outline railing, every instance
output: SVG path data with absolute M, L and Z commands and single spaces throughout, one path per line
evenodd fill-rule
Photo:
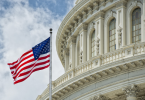
M 86 62 L 81 64 L 73 69 L 71 69 L 56 80 L 53 83 L 52 81 L 53 87 L 52 87 L 53 89 L 65 82 L 76 76 L 80 75 L 81 74 L 97 67 L 101 67 L 102 65 L 109 64 L 109 63 L 117 61 L 123 59 L 134 56 L 144 54 L 145 52 L 145 43 L 140 43 L 136 44 L 132 44 L 121 48 L 113 52 L 110 52 L 97 57 L 95 57 L 90 60 Z M 43 93 L 41 96 L 45 95 L 49 90 L 48 87 Z
M 53 85 L 53 87 L 51 88 L 56 88 L 54 87 L 58 86 L 63 83 L 74 77 L 74 69 L 72 69 L 70 70 L 64 74 L 52 83 Z
M 92 62 L 88 63 L 87 61 L 87 63 L 80 65 L 76 68 L 75 69 L 75 76 L 76 76 L 87 71 L 92 69 Z

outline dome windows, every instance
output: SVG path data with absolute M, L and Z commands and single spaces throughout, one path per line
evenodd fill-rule
M 110 52 L 116 50 L 116 19 L 115 18 L 111 20 L 109 26 L 109 48 Z
M 139 8 L 137 8 L 133 11 L 132 16 L 132 43 L 137 43 L 141 41 L 141 9 Z

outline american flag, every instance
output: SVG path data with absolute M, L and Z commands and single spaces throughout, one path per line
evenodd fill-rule
M 10 67 L 11 73 L 14 80 L 14 84 L 16 84 L 20 82 L 22 82 L 28 78 L 33 72 L 44 69 L 49 67 L 50 63 L 50 36 L 49 38 L 45 40 L 37 45 L 33 47 L 32 48 L 32 49 L 26 52 L 16 61 L 12 63 L 8 63 L 8 64 Z

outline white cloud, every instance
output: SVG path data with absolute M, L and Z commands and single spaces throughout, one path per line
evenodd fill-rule
M 0 18 L 0 43 L 3 43 L 4 46 L 0 51 L 3 55 L 3 57 L 0 61 L 0 100 L 35 100 L 38 95 L 42 93 L 47 86 L 47 85 L 49 81 L 49 69 L 47 69 L 37 72 L 33 73 L 27 80 L 21 83 L 14 85 L 13 84 L 13 80 L 10 73 L 9 66 L 6 64 L 16 60 L 25 52 L 31 48 L 33 46 L 47 38 L 49 35 L 49 28 L 53 28 L 53 80 L 54 80 L 64 73 L 64 70 L 61 63 L 60 62 L 57 55 L 55 42 L 56 40 L 56 36 L 57 30 L 62 20 L 62 17 L 58 16 L 57 17 L 52 14 L 52 12 L 47 9 L 40 8 L 34 9 L 28 6 L 28 2 L 25 0 L 14 0 L 10 2 L 14 4 L 13 5 L 12 7 L 8 9 L 4 9 L 4 16 Z M 20 1 L 22 1 L 26 4 L 24 5 L 21 4 Z
M 75 0 L 65 0 L 65 3 L 66 1 L 68 5 L 67 6 L 67 12 L 69 12 L 75 5 Z

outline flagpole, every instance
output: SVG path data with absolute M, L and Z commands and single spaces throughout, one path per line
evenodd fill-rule
M 50 60 L 49 73 L 49 100 L 52 100 L 52 28 L 50 28 Z

